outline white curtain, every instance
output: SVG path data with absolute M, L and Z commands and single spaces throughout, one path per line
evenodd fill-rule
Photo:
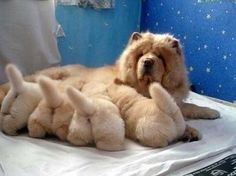
M 28 74 L 32 73 L 37 70 L 54 65 L 59 64 L 60 58 L 59 52 L 57 46 L 56 36 L 55 32 L 58 31 L 58 26 L 55 19 L 55 9 L 53 0 L 0 0 L 0 84 L 6 81 L 5 73 L 4 72 L 4 68 L 7 63 L 14 63 L 21 69 L 24 74 Z

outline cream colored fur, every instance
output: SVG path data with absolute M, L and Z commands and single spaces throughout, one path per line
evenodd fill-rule
M 16 66 L 10 64 L 6 66 L 6 73 L 8 78 L 10 82 L 10 89 L 7 94 L 3 100 L 1 108 L 2 117 L 1 121 L 2 125 L 2 130 L 6 133 L 10 135 L 16 135 L 18 130 L 26 126 L 29 115 L 30 115 L 38 104 L 41 99 L 42 96 L 41 91 L 37 84 L 35 83 L 26 82 L 24 81 L 21 73 Z
M 114 83 L 108 88 L 108 92 L 113 101 L 119 108 L 122 116 L 125 122 L 126 128 L 126 136 L 134 140 L 138 140 L 142 144 L 146 146 L 155 147 L 164 147 L 172 142 L 177 140 L 183 137 L 186 127 L 185 121 L 179 108 L 173 99 L 163 87 L 160 84 L 156 83 L 151 84 L 149 90 L 150 95 L 151 99 L 144 97 L 138 93 L 134 89 L 124 85 L 118 85 Z
M 153 82 L 159 82 L 171 95 L 177 103 L 185 117 L 196 119 L 202 118 L 205 119 L 214 119 L 220 117 L 220 115 L 218 111 L 203 107 L 203 108 L 196 105 L 183 103 L 184 99 L 188 96 L 189 88 L 188 81 L 185 69 L 184 56 L 181 45 L 178 39 L 168 34 L 155 34 L 148 32 L 142 33 L 134 32 L 131 36 L 127 45 L 117 61 L 117 64 L 96 68 L 88 68 L 81 65 L 72 65 L 60 67 L 54 67 L 40 71 L 33 75 L 25 77 L 26 80 L 36 82 L 38 75 L 45 75 L 54 79 L 65 79 L 71 76 L 77 76 L 89 82 L 92 81 L 99 81 L 107 84 L 116 77 L 118 76 L 121 81 L 131 87 L 133 87 L 141 94 L 148 97 L 150 96 L 148 90 L 149 84 Z M 151 75 L 143 75 L 142 62 L 147 58 L 155 59 L 155 66 Z M 9 88 L 8 84 L 0 85 L 0 104 Z
M 70 87 L 67 91 L 68 96 L 75 110 L 73 118 L 69 128 L 68 140 L 72 143 L 76 145 L 86 145 L 90 144 L 95 143 L 97 148 L 103 150 L 111 151 L 124 150 L 124 138 L 125 134 L 124 123 L 121 117 L 118 109 L 111 101 L 107 94 L 106 85 L 101 83 L 91 82 L 93 83 L 88 83 L 82 88 L 82 93 L 74 88 Z
M 79 78 L 71 77 L 63 81 L 54 81 L 49 78 L 45 77 L 41 77 L 37 80 L 43 93 L 43 98 L 35 110 L 31 115 L 29 119 L 28 124 L 29 135 L 32 137 L 42 138 L 47 134 L 54 134 L 62 140 L 66 140 L 68 133 L 68 129 L 74 110 L 70 104 L 67 97 L 65 93 L 65 88 L 70 85 L 72 85 L 79 89 L 81 88 L 84 83 Z

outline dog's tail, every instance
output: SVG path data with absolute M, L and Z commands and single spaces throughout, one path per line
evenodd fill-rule
M 45 99 L 49 106 L 53 108 L 57 108 L 63 101 L 63 97 L 60 93 L 60 92 L 56 86 L 55 82 L 51 79 L 47 77 L 43 76 L 42 76 L 38 78 L 38 83 L 42 91 L 44 99 Z
M 16 95 L 21 93 L 24 89 L 24 85 L 25 81 L 23 79 L 22 73 L 20 71 L 16 66 L 12 64 L 8 64 L 5 68 L 5 70 L 8 80 L 9 78 L 10 85 L 10 89 L 6 95 L 3 99 L 2 103 L 1 110 L 2 113 L 6 113 L 9 112 L 11 104 L 12 104 L 15 99 Z
M 8 64 L 5 69 L 7 77 L 9 80 L 11 87 L 14 92 L 19 93 L 23 91 L 24 87 L 24 80 L 22 74 L 18 68 L 14 65 L 12 64 Z
M 95 113 L 96 109 L 95 105 L 89 97 L 87 97 L 78 90 L 72 87 L 68 87 L 66 91 L 70 101 L 71 101 L 72 106 L 76 109 L 75 110 L 85 116 L 90 116 Z
M 159 83 L 152 83 L 149 88 L 149 91 L 151 96 L 155 103 L 158 107 L 159 108 L 164 112 L 170 116 L 176 115 L 177 112 L 180 116 L 181 114 L 181 113 L 180 109 L 173 98 L 171 96 Z

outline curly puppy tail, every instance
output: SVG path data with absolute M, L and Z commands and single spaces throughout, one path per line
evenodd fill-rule
M 83 115 L 88 116 L 90 116 L 95 113 L 96 109 L 95 105 L 94 104 L 91 99 L 87 97 L 78 90 L 72 87 L 68 87 L 66 91 L 70 101 L 71 101 L 72 106 L 76 109 L 75 110 Z
M 157 106 L 164 112 L 170 116 L 172 116 L 176 114 L 177 112 L 180 113 L 180 110 L 175 101 L 167 91 L 158 83 L 152 83 L 149 88 L 149 91 L 152 98 Z
M 49 106 L 51 106 L 53 108 L 57 108 L 63 102 L 63 98 L 58 89 L 56 86 L 55 82 L 51 79 L 47 77 L 43 76 L 40 76 L 38 79 L 38 83 L 42 91 L 44 99 L 45 99 Z
M 11 104 L 12 104 L 15 99 L 16 95 L 21 93 L 24 89 L 24 83 L 25 83 L 23 79 L 22 73 L 20 71 L 16 66 L 12 64 L 8 64 L 5 68 L 5 71 L 10 83 L 10 89 L 6 95 L 2 93 L 1 96 L 2 94 L 1 112 L 4 113 L 8 113 L 10 109 Z
M 10 85 L 13 91 L 17 93 L 19 93 L 23 91 L 24 87 L 24 80 L 22 74 L 18 68 L 14 65 L 12 64 L 8 64 L 5 69 L 6 74 L 8 79 L 9 79 Z

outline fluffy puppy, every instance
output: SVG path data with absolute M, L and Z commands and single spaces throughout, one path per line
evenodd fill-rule
M 70 104 L 67 97 L 65 93 L 65 87 L 68 85 L 72 85 L 79 89 L 82 87 L 83 83 L 79 78 L 71 77 L 63 81 L 54 81 L 49 78 L 45 77 L 41 77 L 38 79 L 38 83 L 41 89 L 43 94 L 43 98 L 38 105 L 32 114 L 30 115 L 28 123 L 29 136 L 34 137 L 41 138 L 48 134 L 54 134 L 62 140 L 66 140 L 67 135 L 68 133 L 68 129 L 74 110 Z
M 41 99 L 42 95 L 41 91 L 37 84 L 35 83 L 26 82 L 24 81 L 21 73 L 17 68 L 17 67 L 11 64 L 10 64 L 6 66 L 6 73 L 8 78 L 10 82 L 10 89 L 7 94 L 4 98 L 2 103 L 1 110 L 2 118 L 1 116 L 2 129 L 4 132 L 10 135 L 16 135 L 18 130 L 26 126 L 29 115 L 30 115 L 38 104 Z
M 183 101 L 187 96 L 189 92 L 189 87 L 184 61 L 182 49 L 179 40 L 168 34 L 154 34 L 149 32 L 143 33 L 139 33 L 135 32 L 137 33 L 133 33 L 126 48 L 120 57 L 117 63 L 119 68 L 118 75 L 118 79 L 125 84 L 135 88 L 138 92 L 147 97 L 151 97 L 148 90 L 149 86 L 152 82 L 157 82 L 161 84 L 170 94 L 174 98 L 181 110 L 185 117 L 192 118 L 204 118 L 211 119 L 218 118 L 220 115 L 218 111 L 209 108 L 201 107 L 192 104 L 184 103 Z
M 198 140 L 199 136 L 198 132 L 190 127 L 186 126 L 184 119 L 181 112 L 179 108 L 173 99 L 165 89 L 158 83 L 154 83 L 150 85 L 149 90 L 150 95 L 151 99 L 145 97 L 140 94 L 134 89 L 130 87 L 123 85 L 119 85 L 114 83 L 108 88 L 108 92 L 113 102 L 117 105 L 120 110 L 121 115 L 125 121 L 126 131 L 126 136 L 131 139 L 137 140 L 142 144 L 146 146 L 153 147 L 164 147 L 176 140 L 185 138 L 185 140 Z
M 97 148 L 103 150 L 111 151 L 115 151 L 124 149 L 124 138 L 125 134 L 124 123 L 120 115 L 119 110 L 111 101 L 107 94 L 106 85 L 99 83 L 92 82 L 85 85 L 82 89 L 83 94 L 79 91 L 72 87 L 68 88 L 67 93 L 70 100 L 72 104 L 75 109 L 75 112 L 70 125 L 69 129 L 69 133 L 67 139 L 72 143 L 76 145 L 86 145 L 90 144 L 95 143 Z

